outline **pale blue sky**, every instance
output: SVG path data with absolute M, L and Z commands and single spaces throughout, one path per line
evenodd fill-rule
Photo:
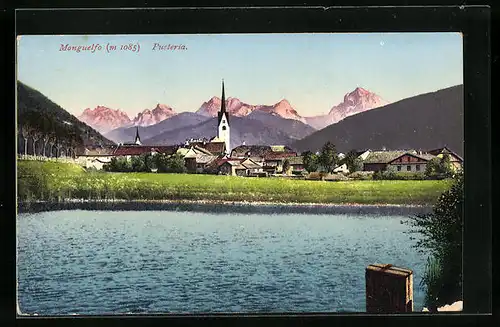
M 250 104 L 274 104 L 285 97 L 301 115 L 307 116 L 325 113 L 342 101 L 344 94 L 359 86 L 376 93 L 389 102 L 463 83 L 462 36 L 458 33 L 348 33 L 344 34 L 294 34 L 154 35 L 26 36 L 18 37 L 18 79 L 41 92 L 74 115 L 78 115 L 86 108 L 101 105 L 122 110 L 132 117 L 146 108 L 153 108 L 158 102 L 169 105 L 179 112 L 197 110 L 203 102 L 214 96 L 220 96 L 221 78 L 225 79 L 226 97 L 232 96 Z M 108 53 L 104 50 L 93 53 L 83 51 L 79 53 L 59 51 L 61 44 L 79 45 L 104 44 L 108 43 L 118 45 L 132 43 L 141 45 L 138 53 L 122 51 Z M 155 42 L 165 45 L 186 45 L 187 51 L 152 51 Z

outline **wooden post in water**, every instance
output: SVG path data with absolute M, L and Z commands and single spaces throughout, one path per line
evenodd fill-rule
M 389 264 L 371 264 L 366 269 L 365 275 L 366 281 L 366 309 L 367 313 L 401 313 L 413 311 L 413 271 L 408 269 L 395 267 Z

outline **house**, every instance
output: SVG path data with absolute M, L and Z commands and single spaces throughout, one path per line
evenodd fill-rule
M 370 151 L 363 163 L 363 171 L 381 171 L 385 170 L 390 162 L 399 157 L 407 153 L 416 153 L 416 151 L 387 151 Z
M 463 165 L 463 158 L 457 154 L 446 147 L 441 147 L 443 148 L 440 148 L 428 151 L 428 153 L 434 155 L 439 158 L 442 158 L 444 154 L 448 154 L 450 158 L 451 163 L 455 169 L 461 169 Z
M 113 153 L 115 150 L 115 148 L 101 148 L 91 149 L 85 148 L 84 152 L 76 155 L 76 159 L 79 164 L 86 168 L 94 168 L 99 170 L 103 170 L 103 165 L 109 163 L 113 157 Z
M 263 165 L 256 162 L 249 158 L 247 158 L 241 162 L 241 165 L 246 168 L 246 175 L 253 175 L 258 174 L 263 172 Z
M 238 176 L 243 176 L 247 175 L 246 170 L 247 172 L 247 168 L 241 164 L 244 160 L 245 159 L 225 159 L 220 162 L 219 161 L 219 166 L 218 168 L 219 174 L 225 175 Z
M 296 157 L 291 157 L 287 158 L 288 160 L 292 171 L 299 172 L 300 170 L 300 172 L 305 170 L 303 160 L 303 156 L 294 156 Z
M 219 155 L 227 153 L 226 152 L 226 144 L 224 141 L 220 141 L 214 142 L 216 141 L 212 141 L 207 143 L 202 147 L 211 153 L 215 155 Z
M 272 152 L 265 155 L 264 160 L 263 170 L 268 173 L 271 174 L 280 173 L 282 172 L 284 160 L 289 159 L 293 157 L 297 157 L 297 153 L 295 152 Z
M 195 172 L 203 172 L 210 164 L 210 163 L 218 158 L 218 156 L 214 155 L 205 149 L 197 146 L 193 146 L 184 155 L 184 159 L 185 165 L 188 171 Z
M 389 162 L 386 169 L 389 171 L 400 172 L 425 172 L 427 162 L 437 157 L 428 153 L 418 152 L 416 153 L 406 153 L 394 159 Z
M 195 140 L 197 141 L 186 143 L 188 148 L 195 147 L 204 149 L 215 155 L 225 154 L 226 150 L 226 143 L 222 141 L 216 141 L 212 140 L 211 142 Z

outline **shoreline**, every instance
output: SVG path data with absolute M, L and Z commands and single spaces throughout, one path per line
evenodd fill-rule
M 429 213 L 433 210 L 431 205 L 372 204 L 359 204 L 355 203 L 337 204 L 315 203 L 287 203 L 265 202 L 228 201 L 170 200 L 68 200 L 60 202 L 45 201 L 25 202 L 18 202 L 17 207 L 18 213 L 34 213 L 52 211 L 79 210 L 104 211 L 179 211 L 213 213 L 263 214 L 345 214 L 368 215 L 412 215 Z

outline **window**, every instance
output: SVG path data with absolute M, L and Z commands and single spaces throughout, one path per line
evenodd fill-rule
M 222 130 L 226 130 L 226 126 L 224 126 L 223 125 Z
M 224 118 L 222 121 L 222 123 L 225 123 L 226 122 Z
M 407 165 L 407 171 L 411 171 L 411 166 L 409 165 Z
M 397 167 L 397 171 L 401 171 L 401 167 L 399 164 Z
M 420 165 L 417 164 L 416 167 L 416 171 L 420 171 Z

